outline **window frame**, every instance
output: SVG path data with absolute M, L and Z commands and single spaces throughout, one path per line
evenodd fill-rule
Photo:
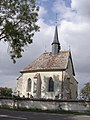
M 54 82 L 52 78 L 53 77 L 49 77 L 48 86 L 48 92 L 54 92 Z
M 31 92 L 32 82 L 31 78 L 28 78 L 27 83 L 27 92 Z

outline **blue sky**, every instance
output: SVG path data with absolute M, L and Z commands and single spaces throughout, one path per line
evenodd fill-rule
M 9 53 L 7 49 L 8 47 L 6 43 L 1 42 L 0 45 L 0 86 L 3 86 L 12 87 L 14 90 L 16 86 L 16 78 L 20 75 L 19 71 L 23 69 L 25 67 L 42 54 L 45 50 L 47 51 L 51 51 L 51 44 L 53 40 L 54 33 L 55 27 L 56 18 L 56 14 L 58 14 L 58 29 L 59 39 L 61 46 L 62 50 L 68 50 L 70 45 L 70 47 L 71 51 L 76 74 L 75 78 L 76 78 L 79 83 L 79 90 L 83 87 L 86 82 L 90 82 L 90 0 L 38 0 L 37 2 L 40 7 L 38 22 L 38 23 L 40 27 L 40 32 L 36 33 L 33 39 L 33 44 L 32 44 L 27 47 L 25 47 L 25 53 L 24 51 L 23 56 L 21 59 L 17 60 L 17 62 L 15 65 L 13 64 L 11 59 L 10 58 Z
M 58 1 L 59 4 L 65 4 L 66 7 L 70 8 L 71 6 L 71 0 L 41 0 L 37 0 L 37 4 L 40 6 L 44 7 L 45 9 L 46 11 L 47 9 L 47 13 L 43 16 L 43 18 L 47 24 L 52 24 L 50 23 L 52 20 L 54 25 L 56 21 L 56 13 L 58 17 L 58 11 L 54 10 L 55 6 L 54 6 L 57 2 Z M 63 18 L 59 16 L 58 19 L 62 19 Z M 60 14 L 60 11 L 59 12 Z M 62 15 L 61 14 L 61 16 L 62 16 Z

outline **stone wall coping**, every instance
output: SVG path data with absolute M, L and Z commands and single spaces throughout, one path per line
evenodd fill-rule
M 0 100 L 15 100 L 24 101 L 22 100 L 27 101 L 35 101 L 48 102 L 90 102 L 90 100 L 79 100 L 81 99 L 73 100 L 71 98 L 71 100 L 57 99 L 40 99 L 42 98 L 38 99 L 32 98 L 33 99 L 29 98 L 13 97 L 0 97 Z

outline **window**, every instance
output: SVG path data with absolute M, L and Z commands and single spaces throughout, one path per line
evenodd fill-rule
M 48 92 L 53 92 L 54 90 L 54 82 L 51 76 L 49 79 Z
M 31 92 L 31 79 L 29 77 L 27 84 L 27 92 Z

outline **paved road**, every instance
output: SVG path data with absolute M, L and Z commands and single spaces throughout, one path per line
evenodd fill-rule
M 80 116 L 66 115 L 53 114 L 47 113 L 42 113 L 28 112 L 19 111 L 7 110 L 0 109 L 0 120 L 90 120 L 90 116 L 87 116 L 83 115 L 85 116 Z

